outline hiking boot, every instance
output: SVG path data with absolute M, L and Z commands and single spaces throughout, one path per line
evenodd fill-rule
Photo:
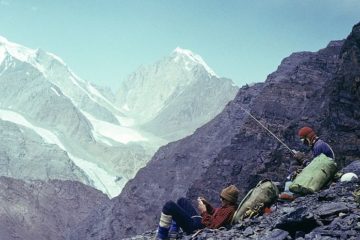
M 182 233 L 180 232 L 174 231 L 170 231 L 169 234 L 169 240 L 174 240 L 181 239 L 182 237 Z
M 179 238 L 179 231 L 180 229 L 176 222 L 177 221 L 172 220 L 172 221 L 169 231 L 169 235 L 168 235 L 170 240 L 175 240 Z
M 171 240 L 168 238 L 159 238 L 158 236 L 154 236 L 156 237 L 152 240 Z
M 157 240 L 169 240 L 169 228 L 163 227 L 161 227 L 159 226 L 156 234 L 154 239 Z
M 154 240 L 170 240 L 170 238 L 168 237 L 164 237 L 160 236 L 156 233 L 153 239 Z

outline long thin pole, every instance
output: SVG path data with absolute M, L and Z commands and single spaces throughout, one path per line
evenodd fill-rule
M 248 111 L 245 109 L 241 107 L 240 108 L 245 112 L 252 118 L 262 127 L 268 132 L 276 139 L 284 146 L 293 154 L 291 155 L 295 155 L 295 153 L 282 141 L 273 133 L 258 120 Z

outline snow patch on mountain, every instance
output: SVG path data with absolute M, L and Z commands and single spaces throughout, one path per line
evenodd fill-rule
M 128 117 L 124 117 L 116 115 L 116 117 L 121 125 L 122 126 L 127 127 L 131 127 L 135 125 L 135 120 L 132 118 Z
M 180 60 L 182 56 L 185 63 L 186 68 L 189 72 L 195 65 L 202 65 L 209 74 L 211 75 L 219 78 L 217 74 L 210 68 L 202 58 L 200 55 L 195 54 L 191 51 L 186 49 L 183 49 L 179 47 L 177 47 L 173 52 L 175 55 L 174 61 L 176 62 L 180 61 Z
M 44 139 L 45 142 L 52 144 L 56 144 L 58 147 L 67 152 L 71 160 L 88 175 L 89 178 L 93 183 L 96 188 L 107 194 L 111 197 L 117 196 L 121 191 L 127 180 L 116 181 L 117 176 L 111 174 L 107 172 L 96 164 L 75 156 L 76 155 L 71 154 L 66 148 L 59 138 L 49 130 L 36 126 L 31 123 L 24 117 L 20 114 L 16 112 L 8 110 L 4 110 L 0 109 L 0 119 L 18 124 L 26 127 L 31 129 Z
M 121 191 L 125 185 L 128 179 L 122 178 L 118 181 L 117 182 L 118 177 L 109 173 L 102 168 L 100 167 L 96 164 L 74 156 L 75 155 L 69 154 L 69 156 L 77 166 L 81 168 L 89 177 L 93 182 L 95 187 L 96 188 L 100 190 L 106 194 L 111 198 L 116 196 L 120 194 Z
M 52 133 L 50 131 L 43 128 L 37 127 L 25 119 L 22 115 L 18 113 L 13 111 L 0 109 L 0 119 L 7 121 L 8 121 L 24 126 L 33 130 L 34 131 L 43 138 L 45 142 L 54 144 L 58 145 L 61 149 L 65 150 L 64 146 L 58 138 Z
M 0 64 L 3 62 L 6 56 L 6 52 L 5 48 L 0 48 Z
M 113 124 L 103 121 L 96 119 L 95 117 L 88 113 L 84 111 L 81 112 L 87 117 L 87 118 L 91 123 L 94 129 L 93 132 L 94 137 L 99 139 L 96 139 L 102 141 L 105 139 L 100 137 L 101 136 L 105 137 L 120 143 L 126 144 L 130 142 L 148 141 L 148 139 L 144 137 L 141 133 L 133 129 Z
M 67 66 L 65 62 L 59 57 L 52 53 L 47 52 L 47 54 L 62 64 L 62 65 Z
M 113 108 L 120 112 L 123 112 L 112 104 L 114 103 L 111 102 L 107 99 L 93 86 L 88 82 L 87 85 L 87 90 L 94 95 L 98 97 L 108 104 Z
M 13 57 L 17 59 L 22 62 L 27 62 L 29 63 L 36 68 L 43 74 L 46 76 L 44 67 L 36 61 L 37 50 L 34 50 L 9 41 L 5 38 L 4 37 L 0 37 L 0 45 L 1 51 L 0 49 L 1 56 L 2 56 L 6 55 L 6 51 L 7 52 Z M 1 60 L 0 63 L 2 62 Z
M 51 90 L 54 91 L 57 96 L 60 96 L 59 92 L 53 87 L 51 87 Z
M 47 80 L 56 85 L 63 94 L 70 99 L 75 105 L 83 110 L 89 111 L 96 117 L 102 117 L 102 120 L 106 120 L 113 123 L 116 123 L 116 118 L 113 114 L 123 114 L 123 112 L 119 109 L 93 86 L 93 85 L 77 76 L 66 64 L 61 58 L 52 53 L 47 52 L 41 49 L 36 49 L 36 50 L 8 41 L 5 37 L 0 37 L 0 65 L 9 57 L 8 63 L 5 63 L 3 71 L 7 69 L 7 64 L 16 64 L 15 59 L 29 64 L 36 68 Z

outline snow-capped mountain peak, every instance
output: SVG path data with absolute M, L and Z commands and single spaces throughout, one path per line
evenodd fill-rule
M 12 56 L 23 62 L 28 61 L 36 55 L 36 51 L 22 46 L 15 43 L 10 42 L 5 38 L 0 36 L 0 46 L 2 50 L 1 52 L 3 53 L 7 52 L 8 53 Z
M 5 38 L 0 36 L 0 64 L 1 64 L 7 55 L 8 55 L 22 62 L 26 62 L 30 64 L 37 69 L 43 74 L 46 75 L 44 67 L 40 64 L 38 62 L 36 59 L 37 54 L 38 50 L 31 49 L 15 43 L 9 41 Z
M 15 60 L 29 64 L 40 72 L 47 80 L 61 89 L 62 93 L 72 101 L 79 107 L 91 112 L 100 119 L 114 123 L 118 123 L 118 121 L 114 114 L 114 113 L 122 115 L 121 111 L 118 109 L 91 84 L 77 76 L 67 65 L 61 58 L 52 53 L 45 51 L 42 49 L 32 49 L 10 41 L 5 38 L 0 36 L 0 65 L 5 64 L 4 70 L 7 70 L 7 65 L 13 63 L 13 60 Z M 6 61 L 7 57 L 9 59 L 8 64 Z
M 196 54 L 191 51 L 187 49 L 182 49 L 184 48 L 177 47 L 173 52 L 174 61 L 177 62 L 181 59 L 185 61 L 186 68 L 189 70 L 191 70 L 195 65 L 199 65 L 203 66 L 208 73 L 213 76 L 218 77 L 218 76 L 206 63 L 202 58 L 200 55 Z

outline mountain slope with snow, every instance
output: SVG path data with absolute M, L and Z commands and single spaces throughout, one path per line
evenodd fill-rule
M 81 79 L 73 73 L 61 59 L 55 55 L 44 51 L 40 49 L 34 50 L 9 41 L 1 36 L 0 39 L 0 63 L 5 62 L 4 67 L 0 74 L 11 66 L 15 66 L 13 60 L 23 63 L 29 64 L 37 70 L 38 70 L 41 75 L 60 89 L 64 95 L 68 97 L 78 107 L 92 114 L 101 120 L 105 120 L 110 122 L 117 123 L 118 121 L 112 112 L 115 112 L 122 116 L 122 113 L 116 109 L 110 101 L 106 98 L 90 83 Z
M 146 67 L 135 73 L 126 82 L 115 97 L 109 89 L 99 87 L 78 77 L 58 56 L 39 49 L 35 50 L 11 42 L 0 36 L 0 119 L 11 122 L 21 129 L 31 132 L 31 139 L 37 139 L 35 148 L 43 154 L 40 158 L 42 162 L 34 172 L 45 172 L 59 165 L 59 169 L 49 171 L 47 177 L 39 173 L 40 179 L 53 179 L 61 175 L 61 179 L 78 180 L 95 187 L 112 197 L 118 195 L 128 180 L 133 178 L 139 169 L 145 166 L 159 147 L 175 139 L 185 137 L 218 114 L 235 95 L 237 89 L 231 80 L 218 78 L 214 71 L 209 67 L 201 57 L 188 50 L 178 48 L 168 57 L 152 66 Z M 53 160 L 51 152 L 39 150 L 48 145 L 65 154 L 64 159 Z M 21 164 L 21 158 L 13 154 L 7 161 L 12 165 Z M 20 145 L 19 138 L 10 139 L 14 144 L 13 153 Z M 8 176 L 23 179 L 32 179 L 33 175 L 27 176 L 20 174 Z M 68 171 L 73 168 L 76 173 Z M 67 161 L 70 165 L 62 164 Z M 49 166 L 47 161 L 54 165 Z
M 60 162 L 57 171 L 49 171 L 48 179 L 56 178 L 64 171 L 62 179 L 77 180 L 87 183 L 99 189 L 110 196 L 117 196 L 127 181 L 134 176 L 139 168 L 143 167 L 163 141 L 152 135 L 127 127 L 132 120 L 119 111 L 101 92 L 105 92 L 108 97 L 112 94 L 104 89 L 102 91 L 97 87 L 77 77 L 58 56 L 39 50 L 33 50 L 8 41 L 4 38 L 0 38 L 0 108 L 2 119 L 32 130 L 39 140 L 35 148 L 40 149 L 47 144 L 54 144 L 56 149 L 63 151 L 67 154 L 68 166 L 62 166 Z M 29 169 L 35 172 L 47 171 L 47 161 L 53 162 L 51 152 L 44 151 L 42 158 L 43 163 L 38 165 L 39 169 L 32 169 L 29 164 Z M 67 168 L 72 166 L 85 175 L 77 178 L 69 175 Z M 7 160 L 11 165 L 22 164 L 21 159 L 14 154 Z M 12 176 L 22 179 L 28 179 L 25 175 L 19 174 Z M 14 145 L 14 151 L 21 151 L 19 143 Z M 20 138 L 11 139 L 15 144 Z
M 135 119 L 136 119 L 136 125 L 140 125 L 144 129 L 169 140 L 176 140 L 184 137 L 190 134 L 196 129 L 210 120 L 221 111 L 228 102 L 234 98 L 238 89 L 231 80 L 217 77 L 215 73 L 205 62 L 200 56 L 195 54 L 188 50 L 176 48 L 171 55 L 152 65 L 141 68 L 130 76 L 127 80 L 123 82 L 117 95 L 117 106 Z
M 29 180 L 34 179 L 48 180 L 52 179 L 75 180 L 90 185 L 92 185 L 91 181 L 83 171 L 72 162 L 67 153 L 57 147 L 57 145 L 44 142 L 42 138 L 34 132 L 27 121 L 15 113 L 8 111 L 0 110 L 0 136 L 2 140 L 0 143 L 0 175 L 16 178 Z M 41 129 L 36 130 L 41 131 Z

